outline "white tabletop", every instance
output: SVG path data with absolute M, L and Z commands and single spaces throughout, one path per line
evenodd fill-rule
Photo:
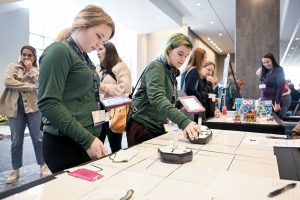
M 132 199 L 210 199 L 241 199 L 245 200 L 250 199 L 268 199 L 268 193 L 289 183 L 298 181 L 280 180 L 276 157 L 274 156 L 273 147 L 245 143 L 243 139 L 254 134 L 249 132 L 218 130 L 213 130 L 213 139 L 207 145 L 192 144 L 183 137 L 180 131 L 177 132 L 178 136 L 178 145 L 189 147 L 193 152 L 193 161 L 183 164 L 174 164 L 162 163 L 158 158 L 158 147 L 172 144 L 173 133 L 169 133 L 145 142 L 134 147 L 138 150 L 138 154 L 128 162 L 124 163 L 115 163 L 107 157 L 94 162 L 104 170 L 98 172 L 105 176 L 95 182 L 91 182 L 70 176 L 66 173 L 57 176 L 55 180 L 33 187 L 27 190 L 9 197 L 6 199 L 50 199 L 117 199 L 124 195 L 130 189 L 135 190 Z M 299 199 L 300 195 L 300 182 L 299 181 L 296 187 L 271 199 Z M 98 170 L 90 164 L 79 167 L 94 170 Z M 255 137 L 265 137 L 266 134 L 255 133 Z M 77 168 L 69 169 L 71 172 Z

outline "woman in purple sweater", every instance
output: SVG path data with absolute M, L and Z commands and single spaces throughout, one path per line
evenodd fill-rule
M 291 98 L 289 93 L 285 94 L 284 93 L 285 79 L 285 75 L 283 69 L 276 61 L 273 55 L 274 54 L 269 53 L 265 55 L 264 55 L 262 59 L 262 67 L 261 76 L 260 80 L 261 82 L 260 88 L 262 89 L 261 94 L 261 100 L 272 100 L 272 101 L 274 105 L 274 111 L 276 112 L 280 112 L 281 116 L 285 116 L 291 102 Z

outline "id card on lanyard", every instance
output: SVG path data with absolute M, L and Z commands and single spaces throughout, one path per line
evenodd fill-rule
M 105 112 L 104 110 L 100 110 L 100 101 L 99 86 L 99 82 L 97 78 L 96 69 L 95 65 L 92 62 L 88 56 L 87 53 L 81 51 L 72 37 L 69 37 L 67 40 L 71 45 L 84 62 L 93 72 L 93 89 L 95 96 L 96 101 L 98 105 L 98 110 L 94 111 L 92 111 L 92 115 L 93 121 L 95 127 L 100 125 L 105 122 Z

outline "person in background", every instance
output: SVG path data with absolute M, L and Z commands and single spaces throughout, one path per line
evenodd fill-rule
M 196 48 L 192 53 L 189 60 L 185 73 L 186 73 L 184 81 L 184 87 L 181 89 L 184 90 L 185 94 L 189 96 L 193 94 L 206 109 L 205 113 L 204 120 L 210 117 L 214 116 L 214 107 L 213 103 L 215 100 L 215 95 L 212 89 L 212 76 L 214 75 L 215 67 L 214 63 L 210 62 L 205 63 L 206 61 L 206 51 L 200 48 Z M 194 120 L 198 120 L 198 115 L 196 115 Z
M 37 96 L 36 85 L 38 78 L 39 72 L 37 64 L 37 59 L 36 50 L 33 46 L 26 45 L 21 48 L 21 60 L 17 63 L 13 63 L 9 64 L 4 75 L 4 79 L 5 89 L 0 100 L 0 114 L 6 115 L 8 117 L 11 134 L 11 158 L 13 170 L 5 183 L 10 184 L 16 182 L 20 175 L 19 168 L 22 168 L 22 158 L 24 135 L 26 124 L 28 127 L 32 141 L 37 163 L 40 167 L 41 175 L 44 176 L 48 174 L 48 170 L 42 155 L 42 134 L 40 130 L 41 114 L 37 105 Z
M 207 55 L 205 50 L 201 48 L 198 48 L 194 49 L 189 57 L 188 63 L 186 67 L 181 75 L 181 87 L 180 96 L 195 96 L 202 104 L 202 99 L 200 91 L 202 86 L 202 85 L 199 84 L 199 79 L 203 66 L 206 61 L 206 59 Z M 203 113 L 186 113 L 189 118 L 198 123 L 198 120 L 199 116 L 204 119 L 205 114 Z
M 227 80 L 226 95 L 226 109 L 229 110 L 234 110 L 234 109 L 235 97 L 236 99 L 239 95 L 238 94 L 238 90 L 234 81 L 233 72 L 229 71 L 231 72 L 228 72 Z M 217 96 L 217 98 L 221 100 L 218 101 L 222 101 L 222 102 L 219 102 L 220 106 L 219 104 L 220 110 L 223 106 L 223 101 L 221 98 L 221 96 L 223 92 L 222 85 L 223 81 L 222 79 L 214 88 L 214 92 Z
M 132 83 L 130 71 L 128 67 L 122 60 L 119 56 L 117 51 L 114 45 L 110 42 L 106 42 L 98 48 L 97 53 L 98 57 L 100 61 L 100 77 L 101 81 L 100 88 L 100 93 L 104 95 L 104 97 L 117 96 L 124 96 L 122 95 L 128 96 L 131 92 L 132 87 Z M 109 126 L 109 122 L 105 122 L 102 126 L 102 131 L 100 135 L 99 139 L 104 143 L 106 135 L 109 141 L 112 153 L 121 149 L 122 133 L 115 133 L 110 130 Z
M 95 67 L 86 53 L 96 50 L 105 42 L 114 36 L 115 26 L 111 17 L 100 7 L 93 5 L 88 5 L 78 13 L 74 20 L 71 29 L 65 29 L 66 34 L 61 34 L 61 42 L 55 42 L 46 48 L 40 58 L 40 72 L 38 92 L 38 105 L 43 115 L 43 120 L 44 124 L 43 151 L 44 158 L 51 172 L 55 173 L 63 170 L 106 155 L 106 151 L 103 144 L 98 138 L 101 132 L 101 121 L 99 121 L 100 100 L 99 89 L 100 79 Z
M 280 115 L 285 116 L 291 103 L 291 98 L 289 89 L 288 87 L 286 92 L 285 90 L 285 86 L 286 84 L 284 71 L 282 67 L 278 64 L 274 57 L 272 53 L 266 53 L 262 58 L 262 63 L 260 80 L 261 84 L 260 86 L 261 90 L 261 100 L 271 100 L 274 104 L 274 111 Z
M 234 107 L 235 99 L 239 97 L 238 90 L 238 89 L 234 81 L 234 79 L 233 72 L 229 72 L 228 75 L 227 89 L 226 94 L 226 104 L 227 110 L 234 110 L 233 105 Z
M 202 99 L 204 100 L 203 103 L 202 103 L 206 110 L 205 113 L 206 119 L 211 118 L 209 117 L 214 117 L 215 105 L 216 95 L 214 94 L 213 87 L 213 79 L 216 68 L 215 64 L 212 62 L 209 61 L 205 63 L 202 70 L 201 71 L 202 76 L 203 74 L 203 78 L 202 80 L 203 84 L 202 93 L 207 93 L 209 98 L 210 95 L 213 98 Z
M 129 114 L 131 116 L 127 125 L 126 129 L 128 145 L 129 147 L 165 133 L 164 127 L 163 125 L 169 120 L 178 125 L 178 127 L 182 129 L 185 136 L 193 140 L 193 139 L 198 138 L 198 135 L 201 131 L 197 124 L 189 119 L 185 114 L 175 107 L 178 96 L 177 91 L 177 82 L 176 78 L 181 73 L 178 69 L 185 61 L 189 54 L 192 48 L 192 44 L 186 36 L 180 33 L 176 33 L 167 39 L 166 43 L 160 56 L 148 64 L 145 69 L 141 78 L 141 83 L 133 98 L 131 106 L 132 110 Z
M 190 54 L 189 60 L 187 66 L 181 75 L 181 91 L 182 89 L 185 94 L 186 92 L 193 93 L 198 99 L 202 98 L 200 96 L 200 94 L 198 94 L 198 98 L 196 93 L 199 76 L 201 70 L 203 66 L 206 61 L 206 56 L 207 58 L 206 52 L 204 49 L 200 48 L 197 48 L 193 50 L 191 56 Z M 193 83 L 193 87 L 187 87 L 186 82 L 187 76 L 190 76 L 194 78 Z
M 299 101 L 300 97 L 300 92 L 296 90 L 293 83 L 289 80 L 287 80 L 289 86 L 290 92 L 291 90 L 290 96 L 291 94 L 291 100 L 294 101 Z
M 237 88 L 240 95 L 241 97 L 242 95 L 242 93 L 244 85 L 244 81 L 245 80 L 239 79 L 235 81 L 237 82 Z

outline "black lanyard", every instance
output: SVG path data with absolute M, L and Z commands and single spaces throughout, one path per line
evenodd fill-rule
M 90 68 L 93 72 L 93 88 L 95 95 L 96 100 L 98 104 L 98 108 L 100 108 L 100 102 L 99 85 L 99 81 L 97 79 L 96 68 L 92 61 L 90 59 L 87 53 L 81 51 L 72 37 L 69 37 L 67 40 L 71 45 L 76 52 L 81 58 Z
M 174 104 L 176 103 L 177 95 L 177 81 L 175 76 L 171 73 L 171 79 L 173 87 L 173 91 L 171 103 Z

